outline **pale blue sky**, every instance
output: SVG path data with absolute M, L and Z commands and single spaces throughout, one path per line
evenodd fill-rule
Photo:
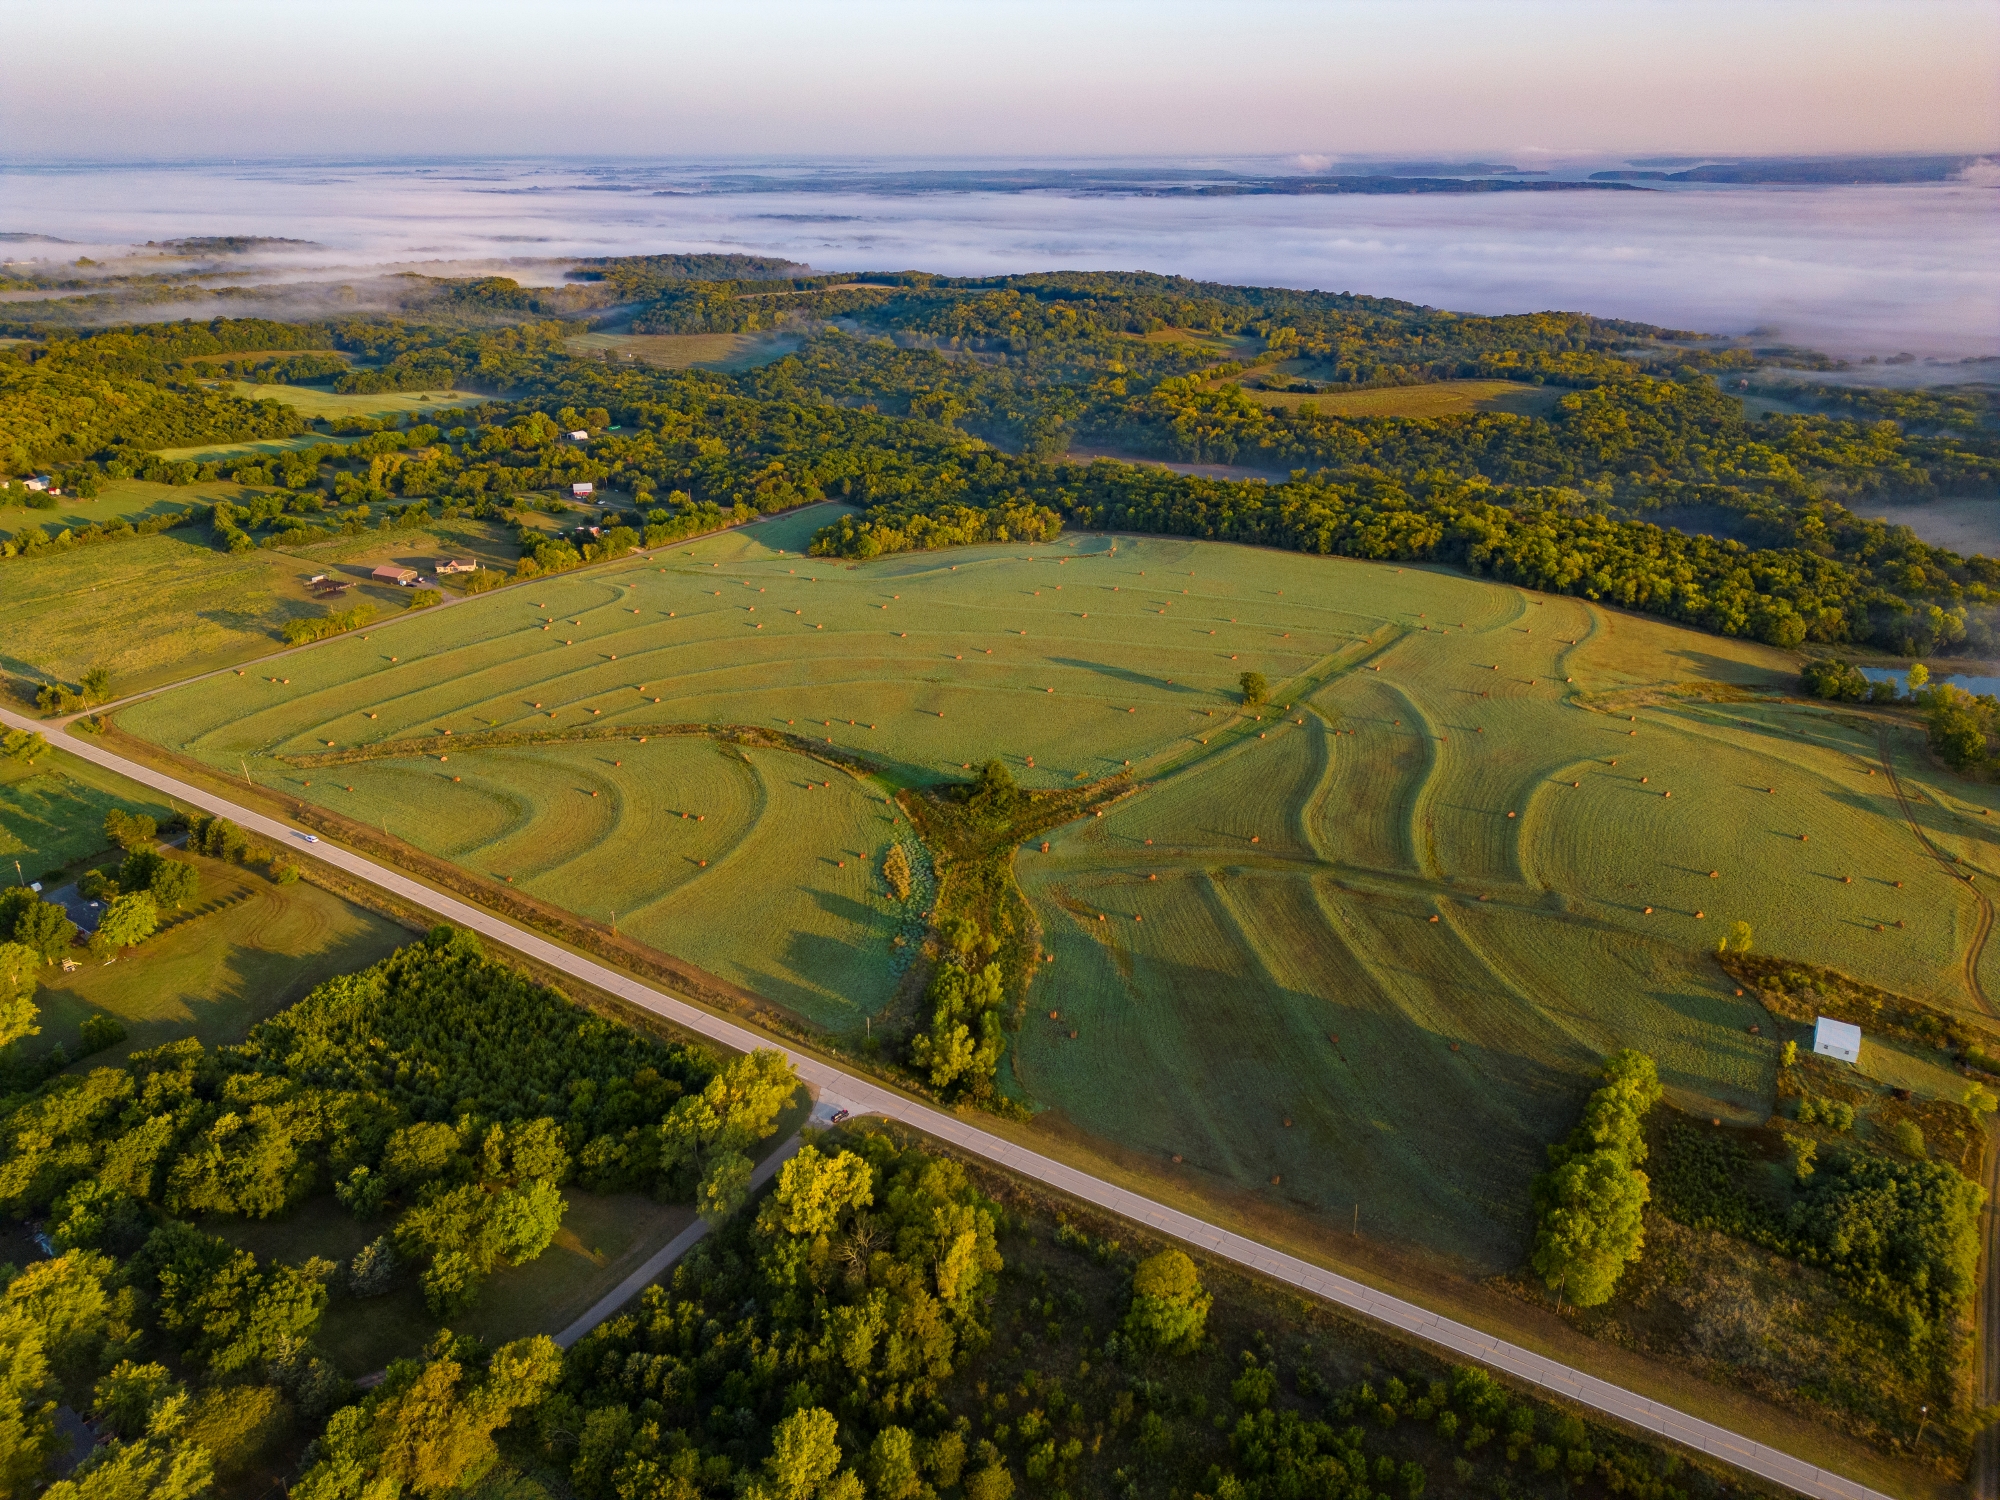
M 936 0 L 732 0 L 727 4 L 496 0 L 71 0 L 13 6 L 7 25 L 8 83 L 0 92 L 0 152 L 13 159 L 353 153 L 892 154 L 1488 153 L 1521 163 L 1537 153 L 1990 150 L 2000 145 L 2000 5 L 1990 0 L 1485 0 L 1027 0 L 983 5 Z

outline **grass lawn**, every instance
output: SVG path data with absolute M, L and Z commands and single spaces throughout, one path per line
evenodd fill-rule
M 1303 394 L 1245 388 L 1244 395 L 1256 404 L 1293 410 L 1304 407 L 1319 413 L 1345 417 L 1392 417 L 1425 418 L 1485 411 L 1500 411 L 1545 418 L 1551 415 L 1566 389 L 1500 380 L 1455 380 L 1435 383 L 1322 394 Z
M 595 355 L 616 361 L 628 359 L 665 369 L 699 368 L 733 372 L 769 363 L 797 350 L 801 342 L 799 335 L 783 333 L 625 334 L 595 332 L 574 336 L 564 343 L 573 354 Z
M 359 818 L 604 920 L 831 1025 L 887 995 L 890 921 L 874 864 L 891 829 L 879 799 L 893 785 L 933 783 L 997 755 L 1029 786 L 1075 785 L 1130 770 L 1139 790 L 1017 860 L 1047 951 L 1013 1050 L 1011 1086 L 1046 1109 L 1043 1130 L 1081 1135 L 1210 1191 L 1344 1226 L 1357 1201 L 1378 1231 L 1485 1273 L 1519 1262 L 1530 1179 L 1612 1049 L 1651 1049 L 1674 1101 L 1701 1115 L 1764 1118 L 1781 1030 L 1708 957 L 1732 921 L 1749 921 L 1759 947 L 1962 1008 L 1973 900 L 1922 851 L 1887 786 L 1876 720 L 1779 697 L 1796 682 L 1792 655 L 1447 572 L 1186 541 L 1093 535 L 848 564 L 798 555 L 827 507 L 442 611 L 388 639 L 348 638 L 289 660 L 289 683 L 253 675 L 165 695 L 120 714 L 128 731 Z M 1988 869 L 1996 793 L 1930 771 L 1908 730 L 1887 737 L 1917 818 L 1938 845 Z M 883 769 L 865 781 L 791 751 L 738 751 L 660 729 L 705 724 L 759 726 L 861 753 Z M 456 736 L 588 728 L 625 737 L 478 749 Z M 1237 676 L 1248 669 L 1272 682 L 1275 704 L 1256 719 L 1239 710 Z
M 60 1042 L 74 1055 L 81 1025 L 92 1014 L 109 1014 L 126 1026 L 128 1042 L 77 1064 L 78 1071 L 115 1061 L 127 1053 L 191 1035 L 210 1047 L 239 1041 L 252 1025 L 299 1001 L 323 980 L 367 967 L 416 937 L 410 930 L 305 881 L 277 886 L 261 873 L 209 859 L 196 859 L 202 878 L 198 914 L 176 924 L 110 965 L 85 957 L 83 967 L 68 974 L 45 968 L 36 1002 L 42 1010 L 39 1050 Z
M 51 536 L 62 529 L 77 529 L 93 523 L 108 525 L 119 520 L 137 521 L 167 510 L 181 511 L 198 502 L 207 505 L 221 498 L 240 503 L 255 492 L 224 479 L 183 486 L 172 486 L 135 479 L 102 481 L 99 494 L 87 499 L 67 493 L 58 497 L 55 509 L 39 510 L 9 505 L 0 508 L 0 533 L 11 536 L 31 526 L 38 526 Z
M 45 872 L 71 868 L 110 849 L 103 831 L 104 815 L 113 810 L 144 813 L 162 822 L 172 813 L 163 796 L 56 748 L 36 758 L 32 766 L 10 759 L 0 761 L 0 885 L 15 884 L 15 863 L 28 882 L 41 880 Z

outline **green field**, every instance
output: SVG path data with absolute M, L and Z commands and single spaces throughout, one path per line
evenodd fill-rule
M 1076 535 L 1048 547 L 985 547 L 851 565 L 799 556 L 823 509 L 464 604 L 372 641 L 348 638 L 287 659 L 288 683 L 257 672 L 162 695 L 119 715 L 133 733 L 360 819 L 619 927 L 835 1027 L 887 1000 L 895 920 L 873 868 L 891 830 L 880 796 L 998 755 L 1029 786 L 1069 785 L 1131 770 L 1138 791 L 1017 860 L 1048 951 L 1014 1050 L 1012 1088 L 1044 1108 L 1044 1128 L 1084 1136 L 1199 1188 L 1346 1223 L 1356 1202 L 1375 1229 L 1490 1271 L 1518 1261 L 1531 1176 L 1608 1050 L 1645 1046 L 1680 1106 L 1746 1121 L 1768 1114 L 1778 1036 L 1706 956 L 1734 920 L 1753 924 L 1757 946 L 1958 1007 L 1974 1003 L 1962 970 L 1978 899 L 1923 852 L 1891 793 L 1872 720 L 1778 699 L 1797 672 L 1789 655 L 1446 572 L 1172 540 Z M 1914 816 L 1940 847 L 1985 865 L 1994 792 L 1935 775 L 1906 734 L 1892 746 Z M 738 750 L 661 729 L 707 723 L 813 737 L 881 768 L 863 780 L 793 750 Z M 460 735 L 542 735 L 613 726 L 621 737 L 475 748 Z M 1236 708 L 1242 670 L 1271 679 L 1275 705 L 1254 719 Z
M 216 480 L 185 486 L 172 486 L 135 479 L 102 481 L 98 495 L 87 499 L 67 493 L 57 498 L 57 507 L 47 511 L 15 506 L 0 507 L 0 532 L 11 536 L 30 526 L 38 526 L 51 535 L 64 528 L 77 529 L 94 523 L 107 526 L 120 520 L 137 521 L 166 510 L 183 510 L 193 503 L 211 504 L 219 498 L 239 503 L 252 492 L 228 480 Z
M 798 335 L 779 333 L 628 334 L 594 332 L 575 336 L 564 342 L 570 352 L 619 360 L 627 359 L 664 369 L 699 368 L 733 372 L 764 365 L 795 351 L 802 341 Z
M 109 811 L 143 812 L 162 822 L 172 813 L 164 797 L 57 749 L 37 757 L 32 766 L 12 759 L 0 760 L 0 885 L 15 884 L 15 863 L 28 882 L 39 881 L 45 871 L 60 869 L 93 857 L 110 847 L 102 828 Z
M 40 1050 L 59 1043 L 75 1055 L 81 1023 L 91 1014 L 111 1014 L 128 1032 L 127 1042 L 78 1066 L 101 1066 L 133 1051 L 192 1035 L 210 1047 L 239 1041 L 251 1025 L 300 1000 L 323 980 L 370 966 L 413 937 L 410 930 L 304 881 L 279 886 L 257 871 L 197 858 L 203 881 L 193 914 L 108 965 L 84 956 L 83 967 L 69 973 L 44 969 L 36 1002 L 41 1010 Z
M 445 414 L 449 409 L 477 404 L 491 398 L 477 393 L 453 389 L 418 392 L 338 393 L 311 386 L 225 382 L 224 388 L 245 400 L 277 399 L 316 420 L 360 416 L 383 418 L 406 416 L 422 417 Z M 185 456 L 191 456 L 195 450 L 187 450 Z
M 1323 414 L 1352 418 L 1375 417 L 1425 418 L 1485 411 L 1500 411 L 1547 418 L 1566 390 L 1502 380 L 1456 380 L 1433 383 L 1320 394 L 1299 394 L 1245 388 L 1244 395 L 1258 405 L 1308 409 Z
M 92 666 L 107 666 L 120 696 L 280 650 L 282 625 L 291 618 L 325 612 L 326 605 L 313 599 L 305 580 L 319 572 L 343 574 L 358 583 L 375 564 L 390 561 L 427 567 L 439 557 L 468 555 L 510 571 L 515 550 L 505 530 L 497 524 L 464 519 L 403 530 L 337 538 L 306 547 L 230 554 L 211 545 L 205 526 L 0 562 L 0 670 L 34 682 L 52 677 L 74 682 Z M 367 598 L 385 618 L 407 606 L 407 592 L 363 583 L 341 602 L 342 609 Z

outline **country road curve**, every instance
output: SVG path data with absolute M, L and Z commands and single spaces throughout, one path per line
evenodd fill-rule
M 1427 1310 L 1164 1205 L 998 1137 L 950 1113 L 908 1099 L 890 1089 L 803 1053 L 574 953 L 482 909 L 441 893 L 383 865 L 324 840 L 306 843 L 300 830 L 75 737 L 62 736 L 59 746 L 71 754 L 238 825 L 297 854 L 315 858 L 433 914 L 671 1021 L 675 1025 L 735 1051 L 783 1050 L 799 1076 L 824 1102 L 906 1124 L 983 1160 L 1447 1350 L 1808 1496 L 1842 1500 L 1891 1500 L 1886 1495 L 1810 1463 Z M 0 725 L 42 732 L 55 725 L 0 708 Z

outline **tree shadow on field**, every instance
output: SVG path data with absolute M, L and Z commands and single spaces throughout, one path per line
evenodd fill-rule
M 1741 686 L 1792 685 L 1796 680 L 1791 673 L 1752 663 L 1748 663 L 1694 649 L 1684 649 L 1664 652 L 1668 660 L 1682 664 L 1689 679 L 1717 682 Z
M 1081 670 L 1130 685 L 1177 694 L 1205 697 L 1212 696 L 1209 691 L 1182 683 L 1170 682 L 1162 677 L 1102 663 L 1067 657 L 1054 657 L 1049 659 L 1053 665 Z
M 2000 820 L 1986 817 L 1963 817 L 1943 807 L 1927 794 L 1920 801 L 1910 788 L 1906 788 L 1907 818 L 1934 840 L 1941 837 L 1961 838 L 1975 844 L 1981 852 L 1974 858 L 1983 858 L 2000 848 Z M 1823 793 L 1831 802 L 1849 812 L 1887 818 L 1898 823 L 1906 820 L 1905 808 L 1897 805 L 1885 784 L 1882 795 L 1888 798 L 1887 803 L 1852 792 L 1832 791 Z
M 43 1041 L 63 1043 L 74 1050 L 83 1021 L 91 1015 L 112 1014 L 127 1030 L 127 1040 L 111 1052 L 94 1055 L 73 1065 L 76 1072 L 113 1064 L 132 1051 L 155 1047 L 193 1035 L 210 1048 L 239 1042 L 251 1027 L 305 998 L 319 983 L 334 975 L 361 971 L 387 955 L 397 935 L 416 942 L 416 933 L 384 934 L 386 924 L 363 926 L 308 951 L 283 953 L 239 943 L 230 944 L 221 963 L 224 982 L 199 993 L 157 983 L 149 985 L 145 1003 L 150 1014 L 140 1016 L 96 1004 L 71 984 L 47 986 L 36 996 L 43 1013 Z M 197 939 L 205 918 L 169 933 L 166 938 Z M 143 951 L 123 962 L 145 965 L 149 956 Z
M 801 884 L 797 889 L 824 913 L 841 921 L 855 924 L 865 927 L 880 924 L 886 933 L 890 927 L 888 921 L 873 905 L 845 896 Z
M 1597 1076 L 1569 1038 L 1498 984 L 1468 986 L 1433 972 L 1404 972 L 1424 989 L 1428 1025 L 1400 1007 L 1348 953 L 1328 953 L 1328 996 L 1277 984 L 1246 949 L 1202 963 L 1175 962 L 1142 948 L 1123 982 L 1088 960 L 1058 963 L 1039 976 L 1030 1021 L 1016 1038 L 1018 1072 L 1035 1097 L 1074 1128 L 1109 1143 L 1167 1180 L 1253 1198 L 1288 1216 L 1306 1216 L 1317 1233 L 1350 1233 L 1357 1204 L 1365 1237 L 1416 1244 L 1482 1275 L 1513 1269 L 1523 1258 L 1530 1230 L 1530 1182 L 1546 1165 L 1545 1146 L 1572 1127 Z M 1521 1051 L 1504 1046 L 1508 1035 L 1522 1038 Z

